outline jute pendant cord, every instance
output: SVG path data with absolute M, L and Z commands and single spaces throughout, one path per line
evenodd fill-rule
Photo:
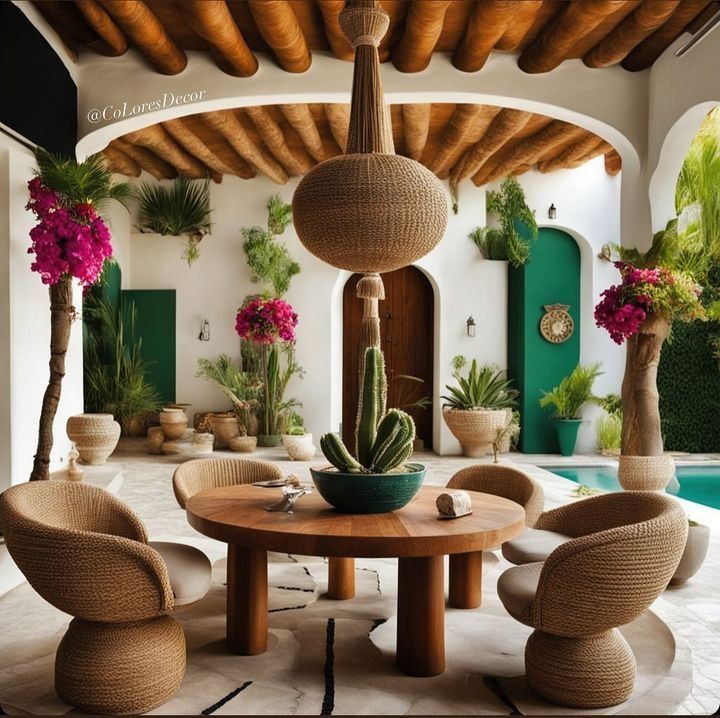
M 351 107 L 346 150 L 346 154 L 367 153 L 395 154 L 389 111 L 384 101 L 378 47 L 389 26 L 389 15 L 373 0 L 348 0 L 339 15 L 339 25 L 342 32 L 355 51 Z M 372 346 L 381 347 L 379 301 L 385 299 L 384 286 L 379 273 L 365 273 L 356 288 L 356 296 L 363 300 L 363 316 L 361 324 L 359 348 L 362 358 L 366 348 Z M 362 359 L 360 365 L 361 375 L 363 368 Z

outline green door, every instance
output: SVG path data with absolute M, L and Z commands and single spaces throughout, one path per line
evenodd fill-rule
M 557 453 L 560 448 L 551 418 L 551 409 L 541 409 L 538 403 L 543 390 L 550 390 L 578 364 L 580 355 L 580 251 L 574 239 L 563 231 L 551 228 L 540 228 L 537 240 L 532 245 L 530 261 L 520 269 L 509 269 L 508 326 L 508 375 L 515 380 L 515 385 L 520 391 L 519 405 L 521 428 L 519 448 L 526 453 Z M 568 311 L 574 322 L 574 333 L 563 343 L 553 343 L 544 339 L 540 331 L 540 323 L 545 311 L 544 306 L 555 304 L 570 305 Z
M 142 339 L 142 355 L 148 363 L 147 380 L 158 389 L 163 402 L 167 403 L 176 402 L 176 290 L 122 290 L 122 297 L 126 307 L 134 304 L 136 312 L 135 339 Z

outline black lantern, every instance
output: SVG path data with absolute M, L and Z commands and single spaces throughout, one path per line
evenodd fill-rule
M 556 218 L 557 210 L 554 204 L 551 204 L 548 210 L 548 218 L 553 220 Z
M 466 320 L 467 334 L 470 337 L 475 337 L 476 333 L 476 324 L 474 318 L 471 316 Z

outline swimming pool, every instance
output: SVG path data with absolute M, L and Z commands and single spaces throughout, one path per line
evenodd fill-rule
M 687 466 L 678 466 L 676 472 L 676 481 L 671 481 L 667 488 L 667 492 L 678 496 L 684 499 L 711 507 L 720 509 L 720 466 L 707 466 L 703 467 Z M 617 480 L 617 468 L 613 466 L 561 467 L 543 466 L 544 469 L 580 484 L 608 491 L 622 490 Z

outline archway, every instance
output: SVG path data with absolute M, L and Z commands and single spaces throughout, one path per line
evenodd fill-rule
M 434 293 L 431 283 L 423 272 L 415 267 L 410 266 L 383 275 L 386 299 L 380 303 L 382 348 L 385 356 L 388 385 L 388 406 L 401 408 L 412 415 L 416 424 L 417 438 L 423 441 L 425 448 L 433 449 L 433 413 L 429 407 L 411 406 L 421 399 L 433 396 L 434 346 Z M 343 294 L 343 399 L 342 436 L 348 446 L 354 446 L 354 432 L 358 398 L 359 366 L 358 341 L 362 316 L 362 302 L 356 298 L 356 286 L 361 274 L 353 274 L 345 284 Z

